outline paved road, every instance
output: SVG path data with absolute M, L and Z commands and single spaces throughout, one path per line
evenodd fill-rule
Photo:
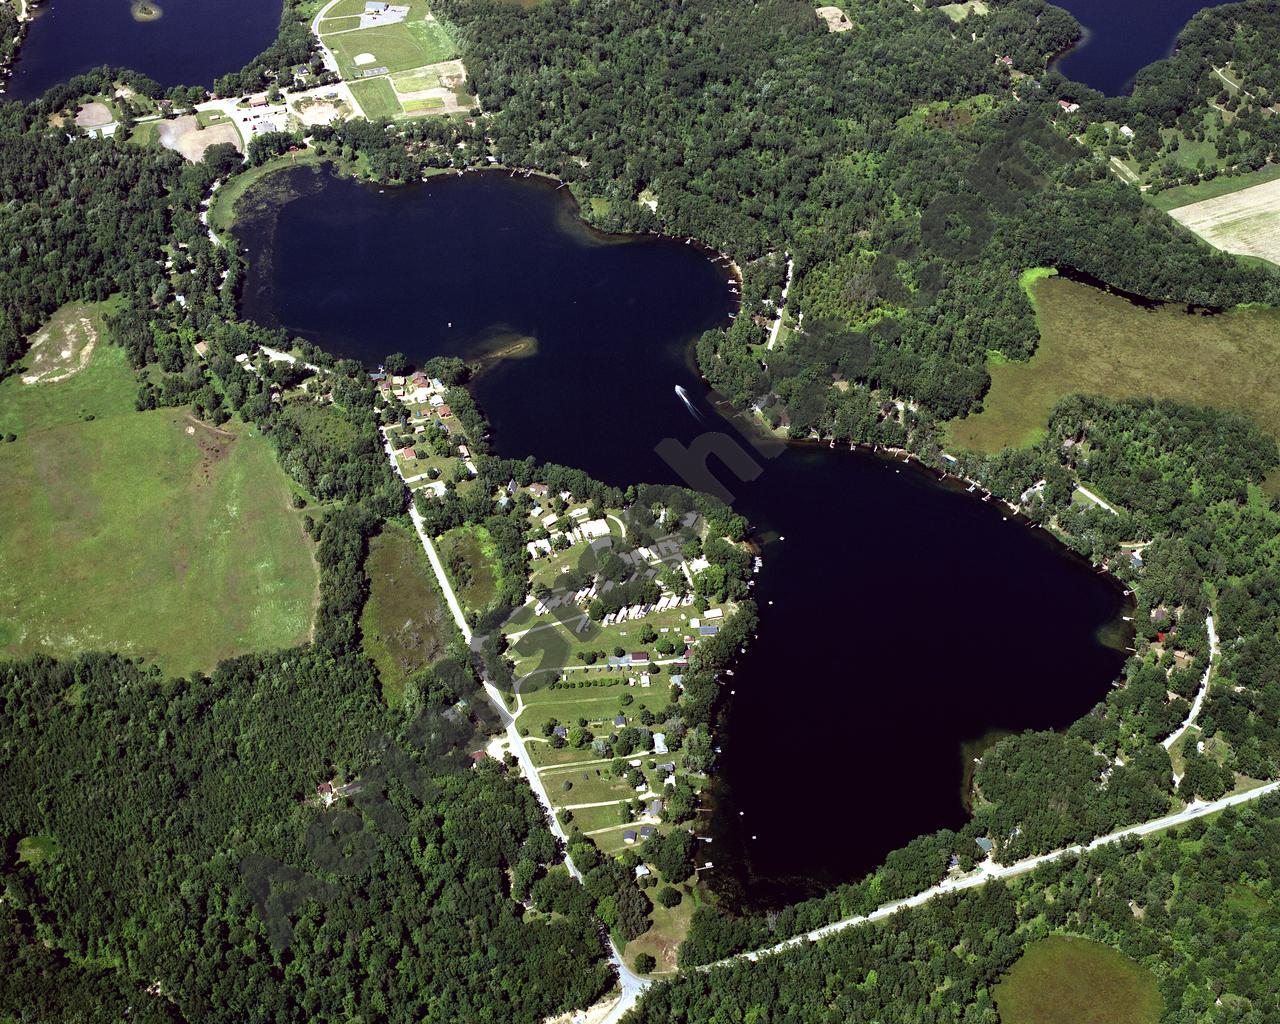
M 311 31 L 314 37 L 326 68 L 335 74 L 340 74 L 340 67 L 333 53 L 324 43 L 321 37 L 319 29 L 320 23 L 330 10 L 337 4 L 340 0 L 330 0 L 316 15 L 311 24 Z
M 568 836 L 559 821 L 537 769 L 533 763 L 513 716 L 507 708 L 504 696 L 486 676 L 482 680 L 482 685 L 505 730 L 509 748 L 519 763 L 522 773 L 543 809 L 552 832 L 565 846 L 565 865 L 572 877 L 581 881 L 582 875 L 568 853 Z M 456 624 L 468 644 L 472 643 L 473 635 L 446 572 L 420 515 L 410 499 L 409 508 L 410 516 Z M 611 937 L 605 936 L 610 959 L 617 973 L 622 995 L 599 1024 L 615 1024 L 635 1003 L 651 983 L 628 968 Z M 383 428 L 384 448 L 394 472 L 403 480 L 387 430 Z
M 1094 840 L 1085 846 L 1076 845 L 1008 865 L 998 865 L 991 861 L 984 862 L 977 871 L 959 878 L 949 879 L 916 895 L 884 905 L 868 914 L 849 917 L 765 948 L 738 954 L 698 969 L 705 970 L 742 960 L 757 961 L 762 957 L 788 950 L 866 923 L 882 920 L 903 909 L 923 904 L 946 894 L 984 885 L 998 878 L 1006 879 L 1030 872 L 1041 865 L 1068 855 L 1077 854 L 1119 841 L 1129 836 L 1143 836 L 1181 825 L 1194 819 L 1219 812 L 1229 807 L 1252 801 L 1280 789 L 1280 782 L 1273 782 L 1258 788 L 1210 802 L 1195 802 L 1179 812 L 1120 830 Z

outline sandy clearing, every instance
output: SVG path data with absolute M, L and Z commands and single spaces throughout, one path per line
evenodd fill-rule
M 196 116 L 184 115 L 173 119 L 157 122 L 159 140 L 165 148 L 178 152 L 188 161 L 198 162 L 210 146 L 221 143 L 230 143 L 239 151 L 243 151 L 240 137 L 232 123 L 224 123 L 200 129 Z
M 114 119 L 109 107 L 104 103 L 95 101 L 83 105 L 78 109 L 75 119 L 76 126 L 86 128 L 98 127 L 112 123 Z
M 1169 213 L 1173 218 L 1217 248 L 1237 254 L 1254 256 L 1280 264 L 1280 178 L 1221 196 L 1174 209 Z
M 816 13 L 826 24 L 829 32 L 841 32 L 850 30 L 852 25 L 844 11 L 840 8 L 835 6 L 823 6 L 816 9 Z
M 29 349 L 32 372 L 21 377 L 23 384 L 56 383 L 67 379 L 84 369 L 91 359 L 98 335 L 90 319 L 83 315 L 59 321 L 52 321 L 39 331 L 32 340 Z

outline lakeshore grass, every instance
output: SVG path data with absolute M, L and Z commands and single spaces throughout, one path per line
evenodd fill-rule
M 0 445 L 0 477 L 7 481 L 0 516 L 0 657 L 20 657 L 39 652 L 65 657 L 86 650 L 110 649 L 151 660 L 174 674 L 211 669 L 221 659 L 245 652 L 289 646 L 307 640 L 318 595 L 316 567 L 300 513 L 290 507 L 290 487 L 267 441 L 235 421 L 218 430 L 194 420 L 184 408 L 135 413 L 131 404 L 137 385 L 121 350 L 99 343 L 87 368 L 63 382 L 24 385 L 17 375 L 0 383 L 0 429 L 17 434 L 17 441 Z
M 1086 939 L 1054 935 L 1030 945 L 993 992 L 1002 1024 L 1154 1024 L 1159 1020 L 1162 1004 L 1155 977 L 1120 951 Z
M 982 412 L 947 423 L 947 442 L 954 447 L 994 453 L 1004 446 L 1023 447 L 1039 441 L 1056 401 L 1071 393 L 1099 394 L 1115 398 L 1149 396 L 1243 412 L 1271 434 L 1280 437 L 1280 309 L 1241 309 L 1214 316 L 1187 314 L 1182 306 L 1166 305 L 1148 309 L 1082 283 L 1040 275 L 1029 280 L 1041 336 L 1037 353 L 1026 363 L 991 361 L 987 365 L 993 381 Z

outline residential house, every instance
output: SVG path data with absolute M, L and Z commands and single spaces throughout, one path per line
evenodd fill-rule
M 635 830 L 627 829 L 623 834 L 624 844 L 633 845 L 637 839 L 637 834 Z

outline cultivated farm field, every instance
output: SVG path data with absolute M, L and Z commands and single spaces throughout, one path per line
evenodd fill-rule
M 1280 264 L 1280 180 L 1272 180 L 1234 192 L 1173 209 L 1169 214 L 1190 230 L 1217 248 L 1241 255 L 1251 256 Z
M 0 445 L 0 476 L 5 482 L 0 515 L 0 658 L 43 652 L 62 657 L 84 650 L 108 648 L 155 661 L 172 674 L 211 669 L 220 659 L 242 653 L 291 645 L 307 640 L 318 595 L 316 565 L 299 513 L 290 507 L 291 490 L 268 442 L 234 421 L 219 430 L 195 420 L 184 408 L 134 412 L 136 383 L 121 350 L 100 342 L 84 372 L 57 383 L 24 384 L 17 375 L 0 384 L 0 431 L 15 433 L 17 440 Z

